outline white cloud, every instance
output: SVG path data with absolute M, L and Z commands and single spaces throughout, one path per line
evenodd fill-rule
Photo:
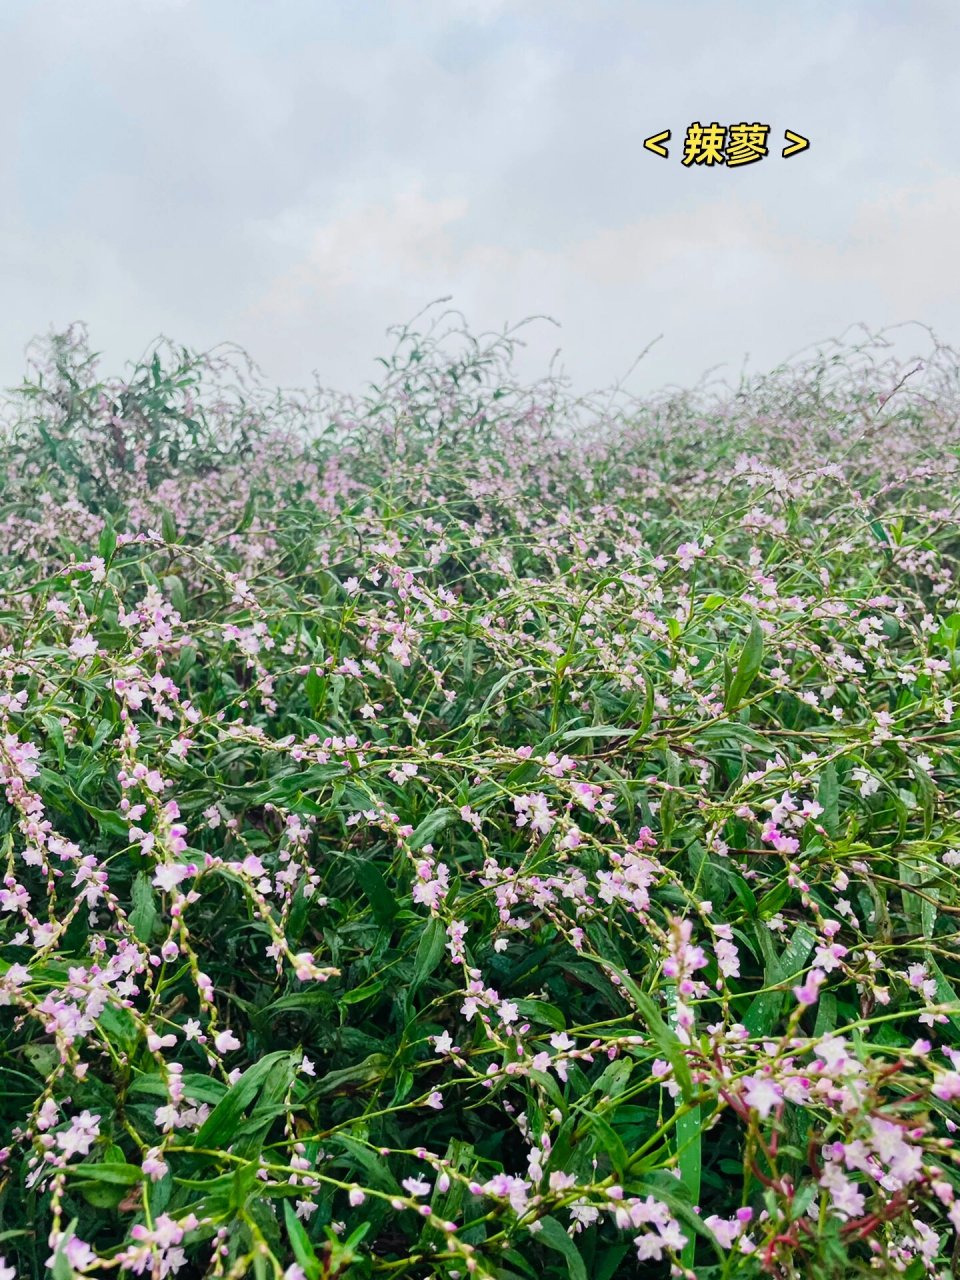
M 400 191 L 389 204 L 373 204 L 345 213 L 309 232 L 309 248 L 304 260 L 285 276 L 271 285 L 264 302 L 255 307 L 268 313 L 299 311 L 310 294 L 339 289 L 367 289 L 373 281 L 379 289 L 400 278 L 407 282 L 419 272 L 433 271 L 440 263 L 451 261 L 451 251 L 446 232 L 468 210 L 465 199 L 427 200 L 418 188 Z M 283 214 L 276 224 L 263 227 L 266 237 L 289 241 L 296 236 L 289 217 Z
M 390 0 L 340 7 L 290 0 L 276 6 L 181 0 L 10 0 L 0 8 L 0 250 L 6 291 L 0 319 L 0 381 L 19 376 L 24 345 L 35 332 L 82 317 L 109 358 L 119 364 L 161 330 L 188 344 L 241 340 L 274 379 L 300 382 L 316 368 L 325 382 L 352 387 L 372 373 L 387 325 L 408 319 L 434 297 L 450 294 L 475 328 L 496 328 L 543 311 L 559 320 L 567 368 L 579 386 L 610 382 L 658 332 L 665 336 L 634 376 L 637 387 L 691 378 L 720 361 L 735 375 L 746 352 L 758 367 L 861 319 L 878 326 L 916 317 L 959 340 L 951 274 L 960 181 L 952 134 L 960 94 L 952 63 L 960 12 L 944 0 L 918 4 L 855 0 L 843 7 L 817 2 L 784 16 L 749 0 L 734 0 L 722 17 L 702 0 L 663 6 L 631 0 L 452 0 L 449 6 Z M 771 158 L 742 171 L 684 170 L 676 153 L 684 126 L 695 118 L 771 122 Z M 786 126 L 812 138 L 811 151 L 786 163 L 776 154 Z M 675 150 L 666 162 L 642 152 L 642 137 L 669 125 Z M 547 359 L 559 335 L 546 325 L 530 331 L 530 361 Z

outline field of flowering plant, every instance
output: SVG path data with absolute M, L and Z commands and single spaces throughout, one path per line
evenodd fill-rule
M 102 373 L 77 328 L 35 349 L 24 385 L 4 404 L 0 467 L 0 923 L 0 1278 L 91 1276 L 532 1280 L 956 1275 L 960 1221 L 960 890 L 960 735 L 954 697 L 960 671 L 960 358 L 936 344 L 921 365 L 896 363 L 881 339 L 836 345 L 731 390 L 575 399 L 557 378 L 524 385 L 511 370 L 515 336 L 474 340 L 448 315 L 421 334 L 404 329 L 365 398 L 268 394 L 237 352 L 198 355 L 163 344 L 121 380 Z

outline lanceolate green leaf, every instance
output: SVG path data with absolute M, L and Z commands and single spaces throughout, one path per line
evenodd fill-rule
M 742 649 L 726 695 L 724 705 L 726 710 L 731 711 L 739 705 L 752 684 L 761 667 L 763 655 L 763 631 L 755 618 L 751 624 L 750 631 Z

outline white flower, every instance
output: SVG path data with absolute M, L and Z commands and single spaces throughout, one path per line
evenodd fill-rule
M 860 768 L 855 768 L 852 772 L 853 778 L 860 784 L 859 789 L 861 795 L 866 797 L 876 793 L 880 788 L 880 780 L 870 774 L 867 770 Z
M 446 1054 L 454 1051 L 455 1047 L 453 1043 L 451 1035 L 448 1031 L 444 1031 L 438 1036 L 433 1037 L 436 1054 Z

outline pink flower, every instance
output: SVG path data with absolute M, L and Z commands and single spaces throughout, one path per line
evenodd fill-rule
M 865 1206 L 865 1197 L 851 1180 L 844 1174 L 839 1165 L 833 1162 L 826 1162 L 820 1178 L 820 1185 L 828 1194 L 828 1208 L 843 1218 L 857 1217 L 862 1214 Z
M 687 543 L 683 543 L 679 545 L 675 554 L 679 562 L 682 569 L 686 571 L 692 568 L 695 559 L 703 556 L 704 552 L 696 541 Z
M 65 1258 L 71 1268 L 75 1271 L 83 1271 L 98 1261 L 97 1256 L 87 1243 L 75 1235 L 71 1236 L 64 1245 L 64 1234 L 51 1236 L 50 1242 L 53 1252 L 46 1262 L 47 1267 L 53 1266 L 58 1254 Z M 12 1268 L 6 1268 L 11 1277 L 15 1274 Z M 3 1276 L 1 1280 L 8 1280 L 7 1276 Z
M 72 640 L 69 646 L 69 651 L 74 657 L 81 658 L 94 655 L 99 651 L 99 646 L 96 640 L 91 636 L 85 635 L 76 637 Z
M 805 984 L 793 986 L 793 993 L 799 1004 L 806 1006 L 812 1006 L 816 1004 L 819 998 L 819 988 L 826 980 L 826 975 L 822 970 L 812 969 L 808 975 Z
M 87 1155 L 99 1132 L 100 1116 L 91 1114 L 87 1109 L 79 1115 L 72 1118 L 68 1130 L 56 1134 L 56 1142 L 67 1158 L 75 1154 Z
M 430 1184 L 424 1179 L 420 1177 L 409 1177 L 402 1180 L 402 1186 L 407 1190 L 410 1195 L 417 1197 L 422 1197 L 428 1195 L 431 1190 Z
M 960 1098 L 960 1072 L 953 1071 L 940 1074 L 936 1079 L 931 1091 L 939 1100 L 948 1101 Z
M 167 1173 L 169 1166 L 162 1157 L 159 1148 L 150 1148 L 142 1159 L 142 1169 L 153 1181 L 157 1181 Z
M 742 1097 L 749 1107 L 758 1112 L 761 1117 L 765 1119 L 783 1100 L 783 1091 L 780 1085 L 767 1076 L 758 1073 L 745 1079 L 742 1083 Z

